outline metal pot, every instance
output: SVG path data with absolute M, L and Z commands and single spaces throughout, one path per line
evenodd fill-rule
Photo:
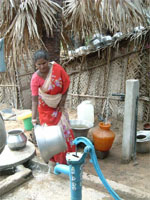
M 136 143 L 136 151 L 139 153 L 150 153 L 150 131 L 141 130 L 143 131 L 139 131 L 137 132 Z
M 46 163 L 55 155 L 66 150 L 67 148 L 66 142 L 65 140 L 63 131 L 60 126 L 44 126 L 36 125 L 34 128 L 35 135 L 38 146 L 38 147 L 40 151 L 41 156 Z
M 68 52 L 68 56 L 71 57 L 73 57 L 75 53 L 74 52 L 73 50 L 69 50 Z
M 133 32 L 136 33 L 142 32 L 145 28 L 142 26 L 137 26 L 139 27 L 135 27 Z
M 117 39 L 121 37 L 123 35 L 122 32 L 118 32 L 113 35 L 113 39 Z
M 26 146 L 27 138 L 22 129 L 14 129 L 16 130 L 12 130 L 8 132 L 7 144 L 10 149 L 13 150 L 18 150 L 24 148 Z
M 87 51 L 87 47 L 86 46 L 82 46 L 78 49 L 80 49 L 80 53 L 81 55 L 85 55 Z
M 78 49 L 75 49 L 75 55 L 78 56 L 80 55 L 80 48 L 76 48 Z
M 70 120 L 70 124 L 72 129 L 74 133 L 75 138 L 78 137 L 83 137 L 81 136 L 87 137 L 87 132 L 88 134 L 89 129 L 93 127 L 93 123 L 92 123 L 88 121 L 75 119 L 71 119 L 73 120 Z
M 92 40 L 97 38 L 101 40 L 102 40 L 103 36 L 103 35 L 99 33 L 95 33 L 97 34 L 94 34 Z
M 112 37 L 108 35 L 109 36 L 104 36 L 103 39 L 103 43 L 108 45 L 109 44 L 112 42 Z
M 5 146 L 6 142 L 6 132 L 4 123 L 1 113 L 0 115 L 0 154 L 2 152 Z
M 102 42 L 100 38 L 96 38 L 92 40 L 91 41 L 92 45 L 97 49 L 100 48 Z

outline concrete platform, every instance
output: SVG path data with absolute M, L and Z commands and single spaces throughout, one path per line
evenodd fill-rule
M 29 199 L 44 200 L 50 199 L 53 200 L 70 200 L 71 193 L 70 192 L 70 184 L 68 176 L 63 174 L 57 175 L 47 173 L 48 169 L 48 165 L 45 164 L 40 161 L 39 164 L 40 164 L 38 170 L 33 170 L 33 174 L 34 178 L 29 181 L 18 187 L 14 190 L 0 197 L 0 200 L 14 200 L 18 199 L 25 200 Z M 113 200 L 113 199 L 104 187 L 99 178 L 99 177 L 83 172 L 83 183 L 82 196 L 83 196 L 82 200 Z M 150 194 L 143 190 L 136 189 L 135 187 L 130 187 L 107 179 L 108 182 L 116 193 L 119 195 L 122 200 L 149 200 L 150 198 Z M 35 156 L 32 160 L 33 164 L 39 165 L 38 164 L 38 160 Z
M 70 200 L 71 198 L 70 187 L 70 183 L 68 177 L 64 177 L 60 175 L 56 175 L 45 173 L 34 172 L 34 178 L 19 187 L 7 194 L 2 196 L 0 200 L 27 200 L 31 199 L 42 200 Z M 113 200 L 113 198 L 111 198 L 109 194 L 101 192 L 99 189 L 99 191 L 89 187 L 84 187 L 83 185 L 82 192 L 82 200 Z
M 97 176 L 83 172 L 83 200 L 87 198 L 89 200 L 94 200 L 98 199 L 99 200 L 103 199 L 104 200 L 113 199 L 105 188 L 98 176 Z M 134 187 L 134 184 L 131 188 L 131 186 L 126 185 L 107 179 L 107 181 L 114 191 L 119 195 L 122 200 L 150 200 L 150 193 L 146 192 L 148 191 L 138 189 Z M 35 167 L 39 170 L 39 174 L 37 175 L 42 176 L 43 173 L 44 172 L 48 175 L 48 165 L 43 162 L 42 160 L 35 156 L 31 161 L 31 164 L 34 164 L 40 167 Z M 60 181 L 64 179 L 66 180 L 66 184 L 68 184 L 66 187 L 69 186 L 69 179 L 66 175 L 61 174 L 59 175 L 49 175 L 57 180 L 61 180 Z M 45 195 L 43 195 L 43 200 L 46 200 Z M 69 197 L 65 197 L 63 200 L 69 199 Z M 92 195 L 98 195 L 94 197 L 96 198 L 92 198 Z M 54 197 L 54 198 L 51 197 L 52 200 L 54 199 L 55 200 L 55 196 L 53 193 Z M 68 195 L 70 195 L 69 189 L 67 189 L 68 191 Z M 60 188 L 57 189 L 58 193 L 59 193 Z M 41 175 L 40 174 L 41 173 L 42 173 Z
M 0 155 L 0 171 L 1 171 L 8 168 L 14 167 L 18 165 L 22 164 L 34 157 L 35 153 L 35 149 L 34 145 L 30 142 L 28 140 L 26 147 L 22 149 L 15 151 L 10 150 L 8 146 L 6 145 L 4 150 L 3 151 Z

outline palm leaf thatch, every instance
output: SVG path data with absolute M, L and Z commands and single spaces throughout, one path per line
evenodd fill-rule
M 70 44 L 70 40 L 71 36 L 77 36 L 81 39 L 88 37 L 97 31 L 102 33 L 106 30 L 113 32 L 120 31 L 126 33 L 132 30 L 136 26 L 142 25 L 146 27 L 148 26 L 148 22 L 146 16 L 146 11 L 150 4 L 149 0 L 80 0 L 64 0 L 63 8 L 62 27 L 62 41 L 63 45 L 67 48 L 67 44 Z M 23 54 L 30 55 L 30 50 L 34 47 L 38 48 L 44 45 L 42 38 L 42 30 L 45 29 L 47 36 L 54 34 L 53 33 L 53 29 L 57 23 L 56 19 L 56 15 L 61 9 L 58 4 L 51 0 L 0 0 L 0 30 L 1 36 L 5 37 L 5 44 L 7 55 L 7 57 L 10 57 L 11 67 L 19 67 L 19 60 L 23 59 Z
M 64 0 L 63 15 L 64 19 L 63 37 L 68 39 L 70 34 L 75 35 L 79 34 L 79 38 L 85 38 L 95 32 L 105 33 L 107 29 L 108 30 L 113 33 L 119 31 L 123 32 L 125 34 L 130 32 L 135 27 L 141 25 L 148 26 L 146 17 L 144 11 L 144 5 L 149 7 L 149 1 L 147 0 L 143 2 L 143 0 L 85 0 L 87 1 L 81 0 L 82 1 L 76 0 Z
M 80 0 L 82 1 L 74 0 L 65 0 L 64 3 L 63 16 L 64 14 L 65 29 L 70 30 L 75 33 L 80 32 L 83 36 L 84 37 L 92 33 L 94 30 L 93 22 L 95 17 L 94 10 L 94 1 L 96 0 L 85 0 L 87 1 Z
M 130 31 L 136 26 L 141 25 L 139 24 L 145 25 L 145 19 L 143 13 L 142 7 L 139 0 L 134 1 L 124 0 L 107 0 L 103 1 L 101 0 L 97 0 L 95 3 L 95 12 L 97 16 L 97 21 L 96 21 L 98 29 L 101 31 L 104 26 L 112 32 L 115 32 L 120 31 L 124 33 L 126 33 Z
M 42 41 L 41 36 L 42 25 L 44 26 L 46 31 L 47 35 L 53 34 L 53 28 L 57 22 L 55 17 L 57 13 L 61 8 L 55 3 L 51 1 L 47 0 L 21 0 L 23 1 L 17 0 L 1 0 L 0 3 L 0 30 L 1 34 L 5 39 L 5 43 L 7 58 L 10 57 L 11 67 L 17 68 L 20 64 L 20 60 L 22 60 L 24 55 L 30 56 L 30 50 L 35 47 L 41 48 Z M 39 20 L 42 23 L 38 24 Z

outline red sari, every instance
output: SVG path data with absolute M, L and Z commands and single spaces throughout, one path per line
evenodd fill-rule
M 54 108 L 53 108 L 47 105 L 39 94 L 38 89 L 43 85 L 45 81 L 42 77 L 38 76 L 36 72 L 35 72 L 32 77 L 31 84 L 32 96 L 36 96 L 39 95 L 39 99 L 38 107 L 39 117 L 40 123 L 41 125 L 46 124 L 49 126 L 53 125 L 57 125 L 60 121 L 62 116 L 62 112 L 56 110 L 58 109 Z M 48 89 L 46 92 L 47 94 L 52 95 L 62 94 L 62 95 L 66 93 L 69 87 L 70 82 L 68 74 L 65 71 L 59 64 L 55 63 L 53 65 L 51 76 L 51 84 L 50 84 Z M 74 139 L 73 131 L 64 123 L 62 123 L 62 125 L 67 146 L 67 150 L 56 155 L 50 160 L 56 162 L 63 164 L 66 164 L 66 153 L 69 152 L 74 152 L 75 150 L 75 146 L 71 143 Z M 69 123 L 69 119 L 67 113 L 64 113 L 65 118 Z

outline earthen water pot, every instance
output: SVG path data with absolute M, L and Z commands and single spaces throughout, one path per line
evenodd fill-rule
M 102 122 L 100 122 L 99 125 L 99 127 L 94 130 L 93 133 L 93 139 L 94 145 L 96 150 L 101 151 L 109 151 L 109 150 L 111 147 L 113 143 L 115 136 L 114 132 L 110 130 L 111 124 L 109 123 L 106 124 Z

